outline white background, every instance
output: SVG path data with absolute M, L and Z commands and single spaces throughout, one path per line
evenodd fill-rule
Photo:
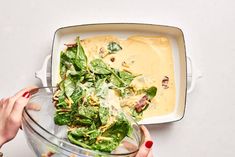
M 187 157 L 196 157 L 200 156 L 207 157 L 235 157 L 235 43 L 235 1 L 229 0 L 179 0 L 175 1 L 165 0 L 146 0 L 142 1 L 118 0 L 99 0 L 95 1 L 87 0 L 63 0 L 36 0 L 6 1 L 0 0 L 0 91 L 0 97 L 10 96 L 20 89 L 28 85 L 36 84 L 40 85 L 39 81 L 34 78 L 34 72 L 40 68 L 45 56 L 51 52 L 52 39 L 54 31 L 61 26 L 74 25 L 88 23 L 111 22 L 138 22 L 177 26 L 181 28 L 185 35 L 187 53 L 191 55 L 196 66 L 200 69 L 203 74 L 203 78 L 198 81 L 195 89 L 192 94 L 188 95 L 186 113 L 184 119 L 179 122 L 169 124 L 148 126 L 154 141 L 154 154 L 158 157 L 170 157 L 174 156 Z M 35 157 L 27 145 L 22 131 L 20 131 L 15 139 L 5 145 L 2 150 L 6 157 Z

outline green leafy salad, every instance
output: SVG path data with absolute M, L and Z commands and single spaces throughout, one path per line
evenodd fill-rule
M 113 104 L 110 98 L 110 95 L 121 101 L 136 95 L 141 95 L 141 97 L 134 106 L 129 107 L 129 110 L 132 116 L 138 120 L 141 119 L 142 113 L 146 109 L 157 92 L 157 88 L 153 86 L 147 89 L 135 89 L 131 86 L 131 82 L 138 76 L 126 71 L 112 68 L 102 60 L 105 55 L 89 61 L 87 56 L 81 43 L 79 37 L 78 37 L 75 44 L 67 44 L 66 50 L 62 51 L 60 57 L 60 73 L 61 81 L 58 85 L 55 93 L 53 99 L 55 103 L 56 111 L 54 118 L 55 125 L 67 125 L 68 129 L 67 136 L 69 141 L 74 144 L 85 148 L 107 152 L 111 152 L 117 148 L 122 140 L 126 137 L 129 136 L 132 131 L 131 125 L 124 114 L 120 110 L 122 106 L 121 104 Z M 108 52 L 106 55 L 117 53 L 122 50 L 122 46 L 113 41 L 108 43 L 106 48 Z M 120 109 L 115 108 L 119 105 Z

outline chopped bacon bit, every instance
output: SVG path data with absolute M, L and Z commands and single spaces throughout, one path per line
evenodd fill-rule
M 165 89 L 169 88 L 168 84 L 169 82 L 169 77 L 165 76 L 164 77 L 162 81 L 162 85 L 164 88 Z
M 105 51 L 103 47 L 101 47 L 99 53 L 104 53 L 104 51 Z
M 109 59 L 112 61 L 110 62 L 114 62 L 115 60 L 115 58 L 113 57 Z
M 63 44 L 69 48 L 76 47 L 77 45 L 77 43 L 74 43 L 70 44 Z
M 146 106 L 148 103 L 148 99 L 147 95 L 144 95 L 137 103 L 135 106 L 135 108 L 137 112 L 141 112 L 145 105 Z

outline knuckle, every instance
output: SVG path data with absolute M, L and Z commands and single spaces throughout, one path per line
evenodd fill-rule
M 14 104 L 15 100 L 15 98 L 14 97 L 10 97 L 9 99 L 8 97 L 8 103 L 10 104 Z
M 7 103 L 8 105 L 9 101 L 9 98 L 6 98 L 4 102 L 5 103 Z
M 5 108 L 7 105 L 7 99 L 6 98 L 2 98 L 0 101 L 0 106 L 1 108 Z
M 18 108 L 16 109 L 21 110 L 26 106 L 27 102 L 21 99 L 17 99 L 15 102 L 15 108 Z
M 9 103 L 9 98 L 5 98 L 7 99 L 3 99 L 2 104 L 4 104 L 4 106 L 7 106 Z
M 10 116 L 9 119 L 9 123 L 15 125 L 20 123 L 20 119 L 19 118 L 14 116 Z
M 2 105 L 4 103 L 4 99 L 3 97 L 0 101 L 0 105 Z
M 19 105 L 23 104 L 23 101 L 21 99 L 17 99 L 15 102 L 17 104 L 21 104 Z

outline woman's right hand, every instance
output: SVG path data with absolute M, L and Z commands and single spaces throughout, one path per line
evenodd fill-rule
M 151 150 L 153 143 L 153 142 L 151 138 L 150 134 L 146 127 L 143 125 L 142 124 L 141 129 L 144 135 L 145 139 L 144 138 L 144 143 L 141 145 L 139 150 L 136 156 L 137 157 L 153 157 L 152 148 Z

